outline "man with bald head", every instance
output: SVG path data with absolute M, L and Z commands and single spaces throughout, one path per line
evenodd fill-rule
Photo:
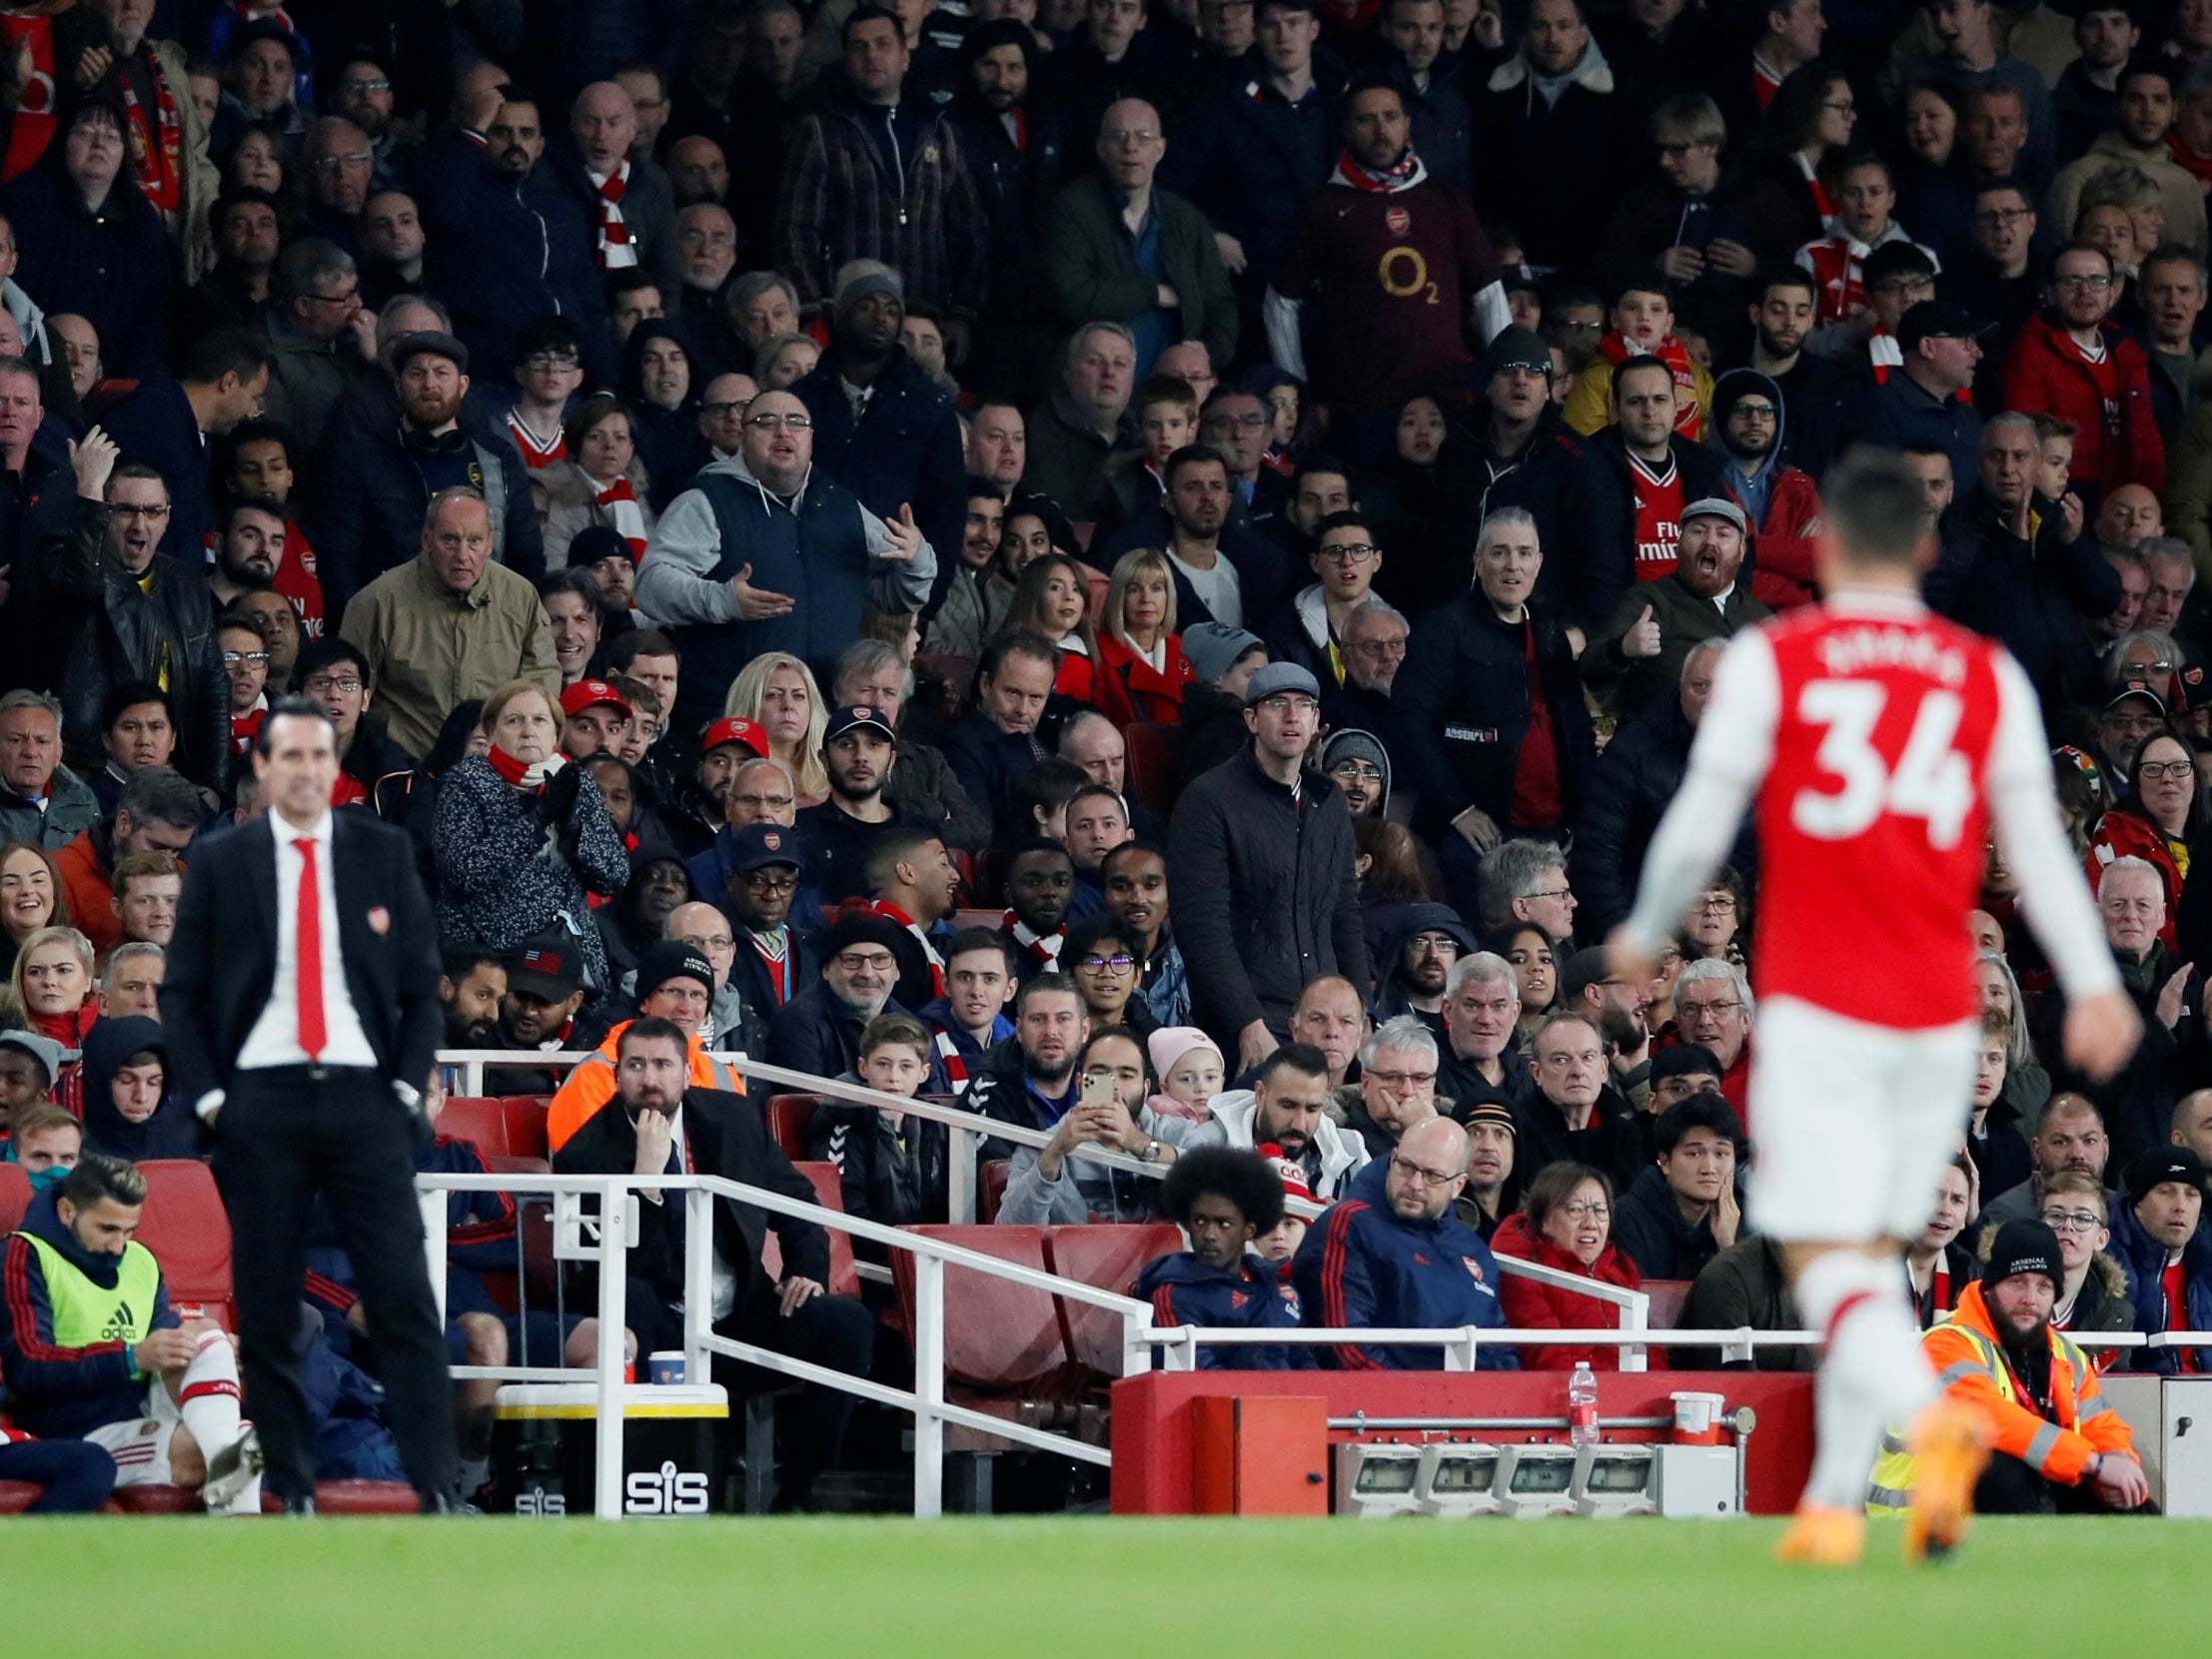
M 2064 1091 L 2052 1094 L 2043 1105 L 2028 1140 L 2033 1169 L 2029 1179 L 1984 1200 L 1982 1220 L 1992 1226 L 2040 1217 L 2045 1182 L 2061 1173 L 2086 1176 L 2107 1187 L 2108 1213 L 2119 1206 L 2121 1196 L 2105 1182 L 2110 1152 L 2102 1111 L 2085 1096 Z M 2200 1096 L 2212 1103 L 2212 1091 Z
M 717 1038 L 745 1030 L 744 1010 L 738 990 L 730 978 L 735 960 L 735 941 L 729 917 L 715 904 L 696 900 L 679 905 L 670 912 L 663 926 L 663 939 L 678 942 L 699 953 L 712 966 L 714 981 L 709 1012 L 712 1030 Z M 711 1046 L 718 1049 L 729 1046 L 718 1041 Z
M 1206 218 L 1185 198 L 1154 186 L 1155 175 L 1168 148 L 1161 113 L 1147 101 L 1127 97 L 1106 107 L 1095 147 L 1096 169 L 1061 191 L 1044 222 L 1043 303 L 1053 324 L 1070 329 L 1101 319 L 1125 324 L 1136 338 L 1136 379 L 1142 381 L 1164 349 L 1187 339 L 1204 343 L 1213 361 L 1226 361 L 1239 338 L 1236 301 Z
M 1345 1084 L 1369 1032 L 1368 1013 L 1359 991 L 1349 979 L 1334 974 L 1319 976 L 1305 985 L 1294 1007 L 1289 1024 L 1291 1042 L 1308 1044 L 1321 1052 L 1328 1061 L 1331 1090 Z
M 641 268 L 670 293 L 676 284 L 675 205 L 667 177 L 648 159 L 633 154 L 639 127 L 631 94 L 614 81 L 598 81 L 581 88 L 572 106 L 565 141 L 555 148 L 551 167 L 561 187 L 578 203 L 592 227 L 591 246 L 594 266 L 602 273 Z
M 1498 1264 L 1488 1245 L 1455 1212 L 1455 1203 L 1466 1185 L 1470 1151 L 1466 1131 L 1446 1118 L 1430 1118 L 1408 1128 L 1388 1157 L 1374 1161 L 1353 1180 L 1349 1195 L 1315 1221 L 1293 1259 L 1292 1275 L 1299 1292 L 1304 1322 L 1309 1326 L 1454 1329 L 1465 1326 L 1504 1327 Z M 1442 1346 L 1357 1344 L 1314 1349 L 1321 1363 L 1329 1368 L 1441 1370 L 1445 1360 Z M 1477 1364 L 1486 1369 L 1518 1369 L 1518 1356 L 1509 1345 L 1480 1346 Z

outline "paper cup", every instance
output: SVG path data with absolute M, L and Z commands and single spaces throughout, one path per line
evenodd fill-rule
M 680 1350 L 658 1350 L 648 1355 L 649 1376 L 650 1384 L 664 1386 L 680 1384 L 683 1380 L 684 1364 L 684 1353 Z
M 1723 1401 L 1719 1393 L 1683 1391 L 1670 1394 L 1675 1409 L 1673 1439 L 1676 1444 L 1719 1444 L 1721 1439 L 1721 1416 Z

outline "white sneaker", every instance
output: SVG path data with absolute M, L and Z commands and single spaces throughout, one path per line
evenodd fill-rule
M 265 1455 L 255 1426 L 248 1422 L 236 1440 L 209 1459 L 207 1476 L 202 1487 L 203 1504 L 210 1513 L 228 1513 L 249 1486 L 259 1481 L 265 1470 Z

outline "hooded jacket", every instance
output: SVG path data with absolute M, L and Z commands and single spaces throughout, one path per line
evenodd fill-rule
M 1155 1138 L 1184 1152 L 1212 1147 L 1250 1149 L 1257 1146 L 1255 1123 L 1258 1107 L 1254 1090 L 1229 1088 L 1211 1097 L 1204 1120 L 1146 1116 L 1142 1126 Z M 1325 1115 L 1316 1125 L 1308 1154 L 1297 1160 L 1308 1170 L 1310 1188 L 1318 1200 L 1326 1201 L 1344 1192 L 1348 1183 L 1371 1161 L 1368 1149 L 1359 1135 L 1343 1128 Z
M 1820 526 L 1821 502 L 1812 475 L 1782 459 L 1787 439 L 1787 401 L 1776 381 L 1748 368 L 1730 370 L 1715 380 L 1707 439 L 1723 458 L 1722 477 L 1731 496 L 1744 508 L 1752 531 L 1745 569 L 1755 598 L 1777 611 L 1812 599 L 1816 586 L 1813 539 Z M 1764 393 L 1778 411 L 1767 460 L 1755 476 L 1746 474 L 1723 442 L 1726 422 L 1736 403 L 1750 393 Z
M 1521 52 L 1491 71 L 1475 101 L 1478 206 L 1488 224 L 1513 224 L 1526 238 L 1526 256 L 1532 263 L 1570 269 L 1588 269 L 1605 225 L 1591 204 L 1615 201 L 1628 157 L 1641 153 L 1630 129 L 1636 118 L 1618 92 L 1613 70 L 1594 39 L 1564 77 L 1540 77 Z
M 2168 1329 L 2212 1330 L 2212 1229 L 2201 1224 L 2181 1250 L 2189 1305 L 2180 1315 L 2165 1309 L 2161 1280 L 2167 1265 L 2167 1246 L 2149 1235 L 2135 1215 L 2133 1203 L 2125 1203 L 2112 1213 L 2110 1251 L 2126 1269 L 2137 1330 L 2148 1333 Z M 2180 1351 L 2172 1349 L 2142 1350 L 2135 1363 L 2138 1368 L 2168 1375 L 2179 1373 Z M 2193 1350 L 2198 1372 L 2212 1371 L 2212 1346 Z
M 1319 770 L 1326 773 L 1330 770 L 1342 745 L 1349 739 L 1363 738 L 1374 744 L 1382 753 L 1382 797 L 1377 809 L 1377 815 L 1387 815 L 1395 771 L 1390 758 L 1388 746 L 1378 733 L 1360 727 L 1339 725 L 1333 728 L 1322 746 Z
M 1660 1170 L 1647 1165 L 1616 1201 L 1611 1240 L 1647 1278 L 1693 1279 L 1719 1252 L 1708 1219 L 1692 1224 L 1684 1218 Z
M 1315 1328 L 1383 1327 L 1452 1329 L 1469 1325 L 1498 1329 L 1508 1324 L 1500 1296 L 1501 1272 L 1490 1246 L 1449 1208 L 1434 1221 L 1404 1221 L 1389 1207 L 1386 1189 L 1387 1161 L 1378 1161 L 1356 1181 L 1347 1197 L 1320 1217 L 1309 1230 L 1291 1263 L 1304 1323 Z M 1351 1370 L 1442 1370 L 1444 1349 L 1434 1346 L 1345 1344 L 1316 1350 L 1315 1357 L 1322 1367 Z M 1503 1342 L 1478 1346 L 1479 1369 L 1519 1369 L 1517 1351 Z
M 118 1074 L 132 1056 L 151 1051 L 167 1070 L 168 1045 L 159 1022 L 143 1016 L 99 1019 L 84 1039 L 84 1151 L 139 1162 L 162 1159 L 195 1159 L 203 1156 L 202 1126 L 185 1101 L 166 1091 L 152 1116 L 134 1125 L 114 1105 L 112 1087 Z
M 1405 947 L 1418 935 L 1425 932 L 1442 932 L 1455 940 L 1463 957 L 1476 954 L 1481 948 L 1474 932 L 1449 905 L 1426 902 L 1405 905 L 1374 966 L 1377 975 L 1372 1017 L 1376 1026 L 1395 1016 L 1413 1012 L 1409 990 L 1401 977 Z
M 843 388 L 843 350 L 833 343 L 814 369 L 789 390 L 805 404 L 814 422 L 812 455 L 817 468 L 851 492 L 867 510 L 887 521 L 909 506 L 930 548 L 957 551 L 964 535 L 966 475 L 959 418 L 944 392 L 917 367 L 903 346 L 895 346 L 877 373 L 858 416 Z
M 17 1236 L 8 1237 L 0 1250 L 0 1372 L 6 1378 L 8 1407 L 17 1424 L 36 1434 L 63 1437 L 80 1436 L 99 1426 L 144 1416 L 147 1377 L 136 1369 L 133 1344 L 118 1338 L 81 1346 L 56 1344 L 52 1299 L 42 1259 L 25 1235 L 38 1239 L 101 1289 L 113 1290 L 118 1284 L 123 1258 L 85 1251 L 58 1216 L 58 1191 L 34 1197 Z M 163 1281 L 157 1285 L 153 1307 L 136 1326 L 142 1332 L 173 1327 L 180 1323 Z M 133 1242 L 126 1250 L 146 1255 L 146 1246 Z
M 1622 1309 L 1614 1302 L 1522 1275 L 1508 1274 L 1503 1283 L 1504 1306 L 1510 1327 L 1536 1329 L 1620 1329 Z M 1522 1258 L 1601 1283 L 1633 1290 L 1642 1288 L 1643 1276 L 1635 1262 L 1611 1237 L 1595 1262 L 1586 1265 L 1579 1257 L 1533 1230 L 1525 1212 L 1504 1218 L 1492 1241 L 1498 1255 Z M 1525 1368 L 1539 1370 L 1569 1369 L 1585 1361 L 1596 1370 L 1620 1370 L 1623 1347 L 1609 1345 L 1579 1346 L 1547 1345 L 1531 1347 Z
M 2076 426 L 2070 477 L 2102 494 L 2131 481 L 2160 494 L 2166 486 L 2166 443 L 2158 427 L 2148 356 L 2134 340 L 2107 324 L 2099 328 L 2105 371 L 2116 382 L 2117 400 L 2107 400 L 2100 379 L 2064 326 L 2045 313 L 2030 319 L 2006 361 L 2002 382 L 2002 407 L 2048 414 Z
M 669 506 L 656 525 L 637 574 L 637 603 L 645 612 L 670 624 L 689 670 L 679 686 L 676 725 L 693 730 L 719 714 L 724 690 L 748 661 L 766 651 L 786 650 L 811 663 L 827 663 L 858 635 L 862 604 L 918 613 L 927 601 L 936 568 L 936 553 L 926 540 L 910 559 L 893 558 L 886 523 L 819 468 L 809 469 L 795 494 L 773 494 L 739 459 L 711 462 Z M 730 580 L 749 565 L 751 584 L 797 600 L 788 615 L 749 621 L 740 617 Z

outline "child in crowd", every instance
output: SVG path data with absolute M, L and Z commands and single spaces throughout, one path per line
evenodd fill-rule
M 1210 1037 L 1196 1027 L 1165 1027 L 1150 1034 L 1148 1046 L 1153 1065 L 1162 1082 L 1162 1092 L 1151 1099 L 1149 1107 L 1156 1114 L 1204 1121 L 1211 1098 L 1221 1090 L 1226 1076 L 1223 1054 Z
M 1589 436 L 1613 421 L 1612 387 L 1614 373 L 1622 363 L 1639 356 L 1655 356 L 1666 364 L 1674 377 L 1676 392 L 1675 431 L 1692 442 L 1701 439 L 1713 390 L 1710 372 L 1693 361 L 1676 332 L 1670 285 L 1656 266 L 1633 274 L 1620 288 L 1610 314 L 1610 327 L 1588 367 L 1578 377 L 1564 414 L 1569 426 Z
M 1295 1295 L 1288 1300 L 1278 1291 L 1276 1270 L 1247 1254 L 1253 1240 L 1274 1230 L 1282 1219 L 1284 1188 L 1268 1160 L 1248 1149 L 1201 1148 L 1179 1158 L 1164 1180 L 1163 1210 L 1185 1230 L 1191 1248 L 1154 1259 L 1139 1274 L 1133 1293 L 1151 1301 L 1158 1324 L 1285 1329 L 1301 1322 Z M 1201 1347 L 1196 1356 L 1197 1368 L 1282 1369 L 1291 1367 L 1290 1351 L 1279 1345 Z
M 946 1138 L 940 1126 L 893 1109 L 850 1105 L 826 1105 L 815 1111 L 806 1128 L 808 1158 L 833 1163 L 838 1170 L 846 1213 L 895 1227 L 946 1220 Z M 875 1016 L 863 1030 L 854 1073 L 843 1080 L 909 1100 L 922 1090 L 930 1074 L 932 1035 L 920 1021 L 902 1012 Z M 881 1259 L 882 1248 L 856 1240 L 859 1252 Z

